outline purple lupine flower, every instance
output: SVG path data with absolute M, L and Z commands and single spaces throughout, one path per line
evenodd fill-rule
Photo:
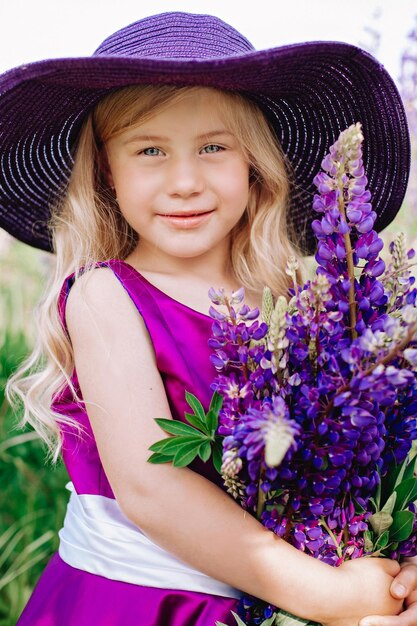
M 364 139 L 359 123 L 343 132 L 321 164 L 324 170 L 314 178 L 318 191 L 312 204 L 319 217 L 311 224 L 317 239 L 317 274 L 301 288 L 295 282 L 295 270 L 287 270 L 295 285 L 289 291 L 289 302 L 281 300 L 267 318 L 243 304 L 243 295 L 228 301 L 223 292 L 212 291 L 213 304 L 224 307 L 221 312 L 213 311 L 212 358 L 218 373 L 212 387 L 223 396 L 218 432 L 223 437 L 224 461 L 245 492 L 235 494 L 241 505 L 257 517 L 263 525 L 296 547 L 332 566 L 369 553 L 368 537 L 375 493 L 392 466 L 404 462 L 417 435 L 417 292 L 408 266 L 414 251 L 406 251 L 401 236 L 391 245 L 392 263 L 387 266 L 379 256 L 384 244 L 373 228 L 375 219 L 363 164 L 361 144 Z M 240 603 L 240 616 L 250 624 L 260 623 L 275 608 L 245 595 Z M 417 521 L 410 536 L 385 554 L 392 558 L 417 554 Z M 272 440 L 275 456 L 267 453 Z M 416 505 L 409 504 L 409 510 L 416 514 Z

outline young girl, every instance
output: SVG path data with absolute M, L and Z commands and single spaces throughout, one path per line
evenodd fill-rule
M 335 43 L 305 44 L 258 52 L 232 27 L 211 16 L 170 13 L 144 19 L 110 36 L 91 58 L 46 61 L 13 70 L 2 77 L 0 94 L 1 146 L 1 225 L 23 241 L 56 254 L 55 270 L 40 310 L 38 345 L 31 357 L 8 383 L 9 397 L 23 399 L 26 420 L 36 428 L 57 457 L 61 450 L 71 479 L 71 495 L 57 553 L 52 557 L 18 622 L 19 626 L 214 626 L 216 619 L 231 625 L 242 590 L 302 617 L 332 626 L 354 626 L 367 615 L 386 615 L 367 619 L 367 623 L 400 626 L 416 623 L 417 568 L 383 559 L 358 559 L 335 569 L 305 555 L 265 529 L 230 498 L 209 463 L 195 462 L 188 468 L 148 464 L 149 446 L 164 435 L 153 418 L 184 419 L 186 389 L 208 402 L 213 374 L 207 343 L 211 330 L 207 290 L 212 286 L 235 290 L 244 284 L 249 305 L 257 306 L 265 283 L 277 294 L 287 292 L 285 265 L 288 255 L 312 251 L 311 216 L 312 180 L 323 156 L 342 128 L 361 120 L 367 139 L 367 169 L 381 228 L 393 218 L 404 196 L 409 156 L 407 129 L 401 102 L 390 78 L 374 59 L 354 47 Z M 406 595 L 410 607 L 399 615 Z

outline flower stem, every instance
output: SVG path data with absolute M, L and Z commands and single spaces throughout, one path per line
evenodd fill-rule
M 362 377 L 365 378 L 371 374 L 380 364 L 385 365 L 393 360 L 410 342 L 417 332 L 417 322 L 409 326 L 406 336 L 399 342 L 395 344 L 387 354 L 370 365 L 367 369 L 362 372 Z M 328 416 L 334 405 L 334 398 L 340 394 L 350 390 L 351 381 L 349 381 L 340 387 L 335 391 L 334 395 L 324 408 L 324 414 Z
M 261 488 L 264 479 L 265 473 L 265 466 L 262 462 L 260 473 L 258 490 L 257 507 L 256 517 L 260 521 L 262 513 L 263 513 L 266 499 L 266 494 Z
M 342 550 L 340 544 L 337 540 L 333 532 L 327 524 L 323 517 L 320 520 L 320 524 L 326 531 L 329 535 L 333 541 L 335 545 L 337 553 L 340 559 L 342 559 L 343 555 Z
M 348 232 L 344 234 L 344 240 L 346 253 L 346 257 L 349 281 L 350 281 L 349 294 L 349 301 L 350 323 L 351 335 L 353 340 L 357 337 L 356 324 L 357 323 L 356 306 L 354 283 L 354 273 L 353 252 L 349 234 Z M 345 221 L 346 221 L 345 205 L 344 200 L 344 189 L 341 177 L 339 177 L 339 190 L 338 205 L 339 211 Z
M 232 314 L 232 311 L 229 299 L 227 298 L 226 297 L 225 302 L 229 316 L 229 321 L 232 325 L 236 327 L 237 323 L 235 318 Z M 239 365 L 245 378 L 245 380 L 249 380 L 249 373 L 248 366 L 244 363 L 240 363 Z M 237 338 L 238 345 L 240 346 L 244 345 L 244 343 L 240 335 L 238 335 Z

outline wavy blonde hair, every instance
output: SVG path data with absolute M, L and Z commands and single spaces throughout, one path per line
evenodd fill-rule
M 86 119 L 79 136 L 72 173 L 67 190 L 58 206 L 54 207 L 50 223 L 56 257 L 54 271 L 37 308 L 37 339 L 32 353 L 10 379 L 6 387 L 7 398 L 13 407 L 23 402 L 24 412 L 20 425 L 31 424 L 45 442 L 53 462 L 58 459 L 62 444 L 61 425 L 67 424 L 82 433 L 79 424 L 70 417 L 54 412 L 51 407 L 53 400 L 65 386 L 69 385 L 76 400 L 82 402 L 70 380 L 74 367 L 73 350 L 68 336 L 62 326 L 58 311 L 58 299 L 64 279 L 73 272 L 78 279 L 82 271 L 91 269 L 96 262 L 116 258 L 126 258 L 138 243 L 138 237 L 121 213 L 103 174 L 103 147 L 108 140 L 132 125 L 139 125 L 199 87 L 147 86 L 133 86 L 116 91 L 100 101 Z M 301 261 L 301 253 L 291 241 L 295 239 L 288 229 L 287 216 L 290 179 L 290 168 L 266 119 L 256 104 L 233 92 L 211 90 L 218 94 L 219 110 L 227 127 L 238 139 L 250 166 L 250 185 L 248 205 L 244 215 L 232 232 L 230 262 L 237 281 L 250 291 L 258 293 L 268 284 L 276 295 L 288 293 L 289 278 L 285 271 L 288 256 L 296 256 Z

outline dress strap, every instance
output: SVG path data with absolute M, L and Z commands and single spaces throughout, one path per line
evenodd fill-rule
M 206 381 L 213 379 L 215 373 L 210 362 L 211 351 L 207 344 L 211 331 L 212 319 L 189 308 L 173 299 L 150 283 L 136 270 L 123 260 L 113 259 L 107 261 L 99 262 L 92 269 L 99 267 L 109 267 L 128 294 L 142 318 L 150 336 L 154 348 L 157 366 L 164 380 L 168 377 L 171 385 L 174 380 L 180 381 L 184 396 L 184 385 L 187 384 L 187 390 L 195 393 L 199 389 L 203 390 L 202 402 L 209 402 L 211 394 Z M 74 272 L 64 280 L 58 304 L 61 321 L 66 332 L 65 308 L 67 297 L 75 278 Z M 189 363 L 190 349 L 194 349 L 192 369 Z M 186 381 L 193 381 L 191 388 Z

